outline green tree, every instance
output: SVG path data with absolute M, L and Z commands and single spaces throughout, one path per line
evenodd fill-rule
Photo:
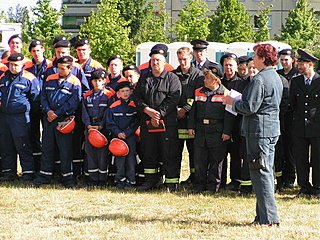
M 239 0 L 220 0 L 217 10 L 211 17 L 211 22 L 209 26 L 210 32 L 211 30 L 208 40 L 227 43 L 238 41 L 253 41 L 254 32 L 253 27 L 250 20 L 250 17 L 245 8 L 244 4 L 239 2 Z
M 293 49 L 301 48 L 305 48 L 308 43 L 309 42 L 314 40 L 319 31 L 319 20 L 317 20 L 315 15 L 314 10 L 310 5 L 307 0 L 300 0 L 297 2 L 296 9 L 290 10 L 288 16 L 284 25 L 282 25 L 281 33 L 276 37 L 277 40 L 286 42 L 286 43 L 290 44 Z
M 105 65 L 106 65 L 109 57 L 115 54 L 119 54 L 125 59 L 125 63 L 129 63 L 133 62 L 134 53 L 134 49 L 132 44 L 129 38 L 130 30 L 127 23 L 122 17 L 119 10 L 117 9 L 117 5 L 119 0 L 101 0 L 101 3 L 99 4 L 96 12 L 92 11 L 90 16 L 85 19 L 85 23 L 80 26 L 80 36 L 89 38 L 92 51 L 91 54 L 92 56 Z
M 145 16 L 138 30 L 136 35 L 134 36 L 133 41 L 134 45 L 136 45 L 145 42 L 168 42 L 168 38 L 166 34 L 167 30 L 169 17 L 165 10 L 165 0 L 160 0 L 156 3 L 150 2 L 145 9 Z
M 257 25 L 258 29 L 254 36 L 255 42 L 261 42 L 266 41 L 270 39 L 270 32 L 268 27 L 269 23 L 269 17 L 270 11 L 273 6 L 272 4 L 265 8 L 264 9 L 265 4 L 262 2 L 260 3 L 261 7 L 258 12 L 255 16 L 256 22 L 257 20 Z
M 6 13 L 4 12 L 6 11 L 1 10 L 0 13 L 0 21 L 8 22 L 8 18 Z
M 66 33 L 61 29 L 61 25 L 59 22 L 64 12 L 64 8 L 59 11 L 56 9 L 50 6 L 51 0 L 38 0 L 35 7 L 31 8 L 33 13 L 33 17 L 28 21 L 28 25 L 23 35 L 26 42 L 30 42 L 33 39 L 38 39 L 42 40 L 46 49 L 46 56 L 49 58 L 55 55 L 52 49 L 52 41 L 56 36 L 61 35 Z
M 121 16 L 122 16 L 127 23 L 131 30 L 130 35 L 129 33 L 129 38 L 133 38 L 137 33 L 140 27 L 140 26 L 144 20 L 146 13 L 147 4 L 147 0 L 137 0 L 133 1 L 129 0 L 125 0 L 121 1 L 118 1 L 117 7 L 120 11 Z
M 188 0 L 184 8 L 180 11 L 178 16 L 179 18 L 173 25 L 173 33 L 175 33 L 177 37 L 176 38 L 177 41 L 189 41 L 196 38 L 206 39 L 210 32 L 208 26 L 210 22 L 210 18 L 206 15 L 210 12 L 208 6 L 206 2 L 202 0 Z
M 29 12 L 27 7 L 24 7 L 19 4 L 14 7 L 16 8 L 10 7 L 7 12 L 9 22 L 16 23 L 23 23 L 24 19 L 25 21 L 26 16 L 28 16 Z

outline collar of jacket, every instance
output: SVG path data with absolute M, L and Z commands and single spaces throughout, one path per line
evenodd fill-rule
M 203 86 L 200 90 L 201 93 L 212 92 L 215 94 L 224 94 L 224 90 L 225 90 L 223 85 L 221 83 L 218 88 L 219 89 L 213 90 L 206 88 L 208 87 Z

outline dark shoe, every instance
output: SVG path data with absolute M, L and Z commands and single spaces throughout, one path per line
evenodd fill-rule
M 24 174 L 18 179 L 27 184 L 29 183 L 33 183 L 34 179 L 34 174 Z
M 286 189 L 293 189 L 294 187 L 294 183 L 288 182 L 284 183 L 284 184 L 283 188 Z
M 301 188 L 298 193 L 296 197 L 300 198 L 304 198 L 307 197 L 307 198 L 311 196 L 311 191 L 307 189 Z
M 115 185 L 117 189 L 123 190 L 124 188 L 125 190 L 125 183 L 123 182 L 117 182 L 119 183 L 115 183 L 117 184 Z
M 4 174 L 4 175 L 0 177 L 0 181 L 3 182 L 11 182 L 17 179 L 17 175 L 13 174 Z
M 179 191 L 178 190 L 178 184 L 174 184 L 170 183 L 171 184 L 166 184 L 164 185 L 167 192 L 171 193 Z
M 188 177 L 189 178 L 184 181 L 182 181 L 181 180 L 180 185 L 191 185 L 193 181 L 193 175 L 192 174 Z
M 69 181 L 65 183 L 63 183 L 63 185 L 64 187 L 70 189 L 72 189 L 76 187 L 77 185 L 75 181 Z
M 232 180 L 226 187 L 227 190 L 235 191 L 236 192 L 240 191 L 240 182 L 238 181 Z
M 252 185 L 250 186 L 240 186 L 240 195 L 242 196 L 246 196 L 252 194 Z
M 276 187 L 276 191 L 281 192 L 284 190 L 284 183 L 282 177 L 277 177 L 276 180 L 277 182 Z
M 48 184 L 52 183 L 51 182 L 50 180 L 44 177 L 39 175 L 40 176 L 38 176 L 34 179 L 33 184 L 37 186 Z
M 145 192 L 143 191 L 149 191 L 157 188 L 157 183 L 155 182 L 144 182 L 144 183 L 136 189 L 139 191 Z

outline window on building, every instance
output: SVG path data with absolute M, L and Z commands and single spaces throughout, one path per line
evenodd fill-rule
M 320 21 L 320 11 L 315 11 L 316 18 Z

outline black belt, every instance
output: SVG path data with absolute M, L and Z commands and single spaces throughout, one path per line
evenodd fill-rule
M 220 119 L 221 120 L 213 119 L 198 119 L 198 122 L 205 125 L 211 125 L 219 123 L 221 123 L 224 121 Z

